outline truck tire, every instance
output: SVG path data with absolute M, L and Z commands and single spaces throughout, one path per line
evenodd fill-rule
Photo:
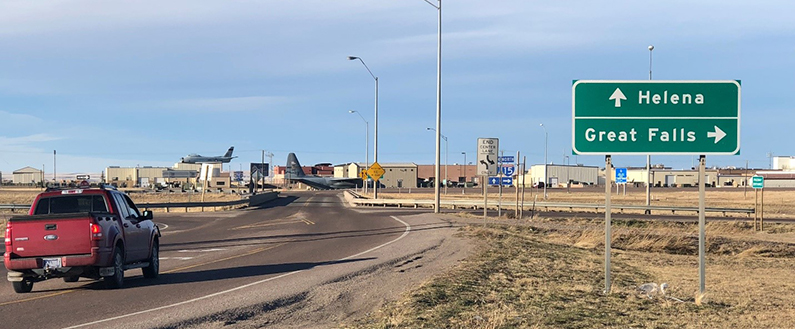
M 149 266 L 142 268 L 143 276 L 148 279 L 156 279 L 159 275 L 159 243 L 156 239 L 153 243 L 152 249 L 150 253 L 151 255 L 149 261 Z
M 63 281 L 69 283 L 77 282 L 79 280 L 79 276 L 69 276 L 67 277 L 63 277 Z
M 105 287 L 111 289 L 117 289 L 123 287 L 124 275 L 124 268 L 123 254 L 121 248 L 116 247 L 114 251 L 113 259 L 114 275 L 112 276 L 104 277 Z
M 12 282 L 13 287 L 15 292 L 18 293 L 28 293 L 32 291 L 33 285 L 33 281 L 32 281 L 28 279 L 23 279 L 22 281 Z

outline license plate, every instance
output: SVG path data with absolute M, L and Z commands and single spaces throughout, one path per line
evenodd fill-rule
M 58 268 L 62 267 L 61 259 L 59 258 L 44 258 L 43 261 L 43 268 L 47 269 L 48 268 Z

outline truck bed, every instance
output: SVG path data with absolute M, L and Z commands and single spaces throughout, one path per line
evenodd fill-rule
M 90 224 L 94 221 L 94 214 L 86 212 L 87 213 L 55 214 L 20 216 L 12 217 L 9 221 L 13 229 L 12 237 L 13 241 L 12 250 L 5 251 L 12 254 L 14 258 L 20 258 L 90 254 L 92 249 L 91 240 Z

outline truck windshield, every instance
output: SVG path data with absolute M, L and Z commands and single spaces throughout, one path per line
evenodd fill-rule
M 103 195 L 60 195 L 62 196 L 57 196 L 40 199 L 34 211 L 34 215 L 58 214 L 67 213 L 92 212 L 108 212 L 106 204 Z

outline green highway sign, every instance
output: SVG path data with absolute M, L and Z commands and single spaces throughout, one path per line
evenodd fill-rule
M 575 154 L 623 155 L 642 154 L 722 155 L 738 154 L 740 147 L 740 81 L 619 81 L 580 80 L 574 82 L 572 88 L 572 149 Z
M 760 176 L 753 176 L 752 179 L 752 188 L 756 189 L 760 189 L 764 187 L 764 177 Z

